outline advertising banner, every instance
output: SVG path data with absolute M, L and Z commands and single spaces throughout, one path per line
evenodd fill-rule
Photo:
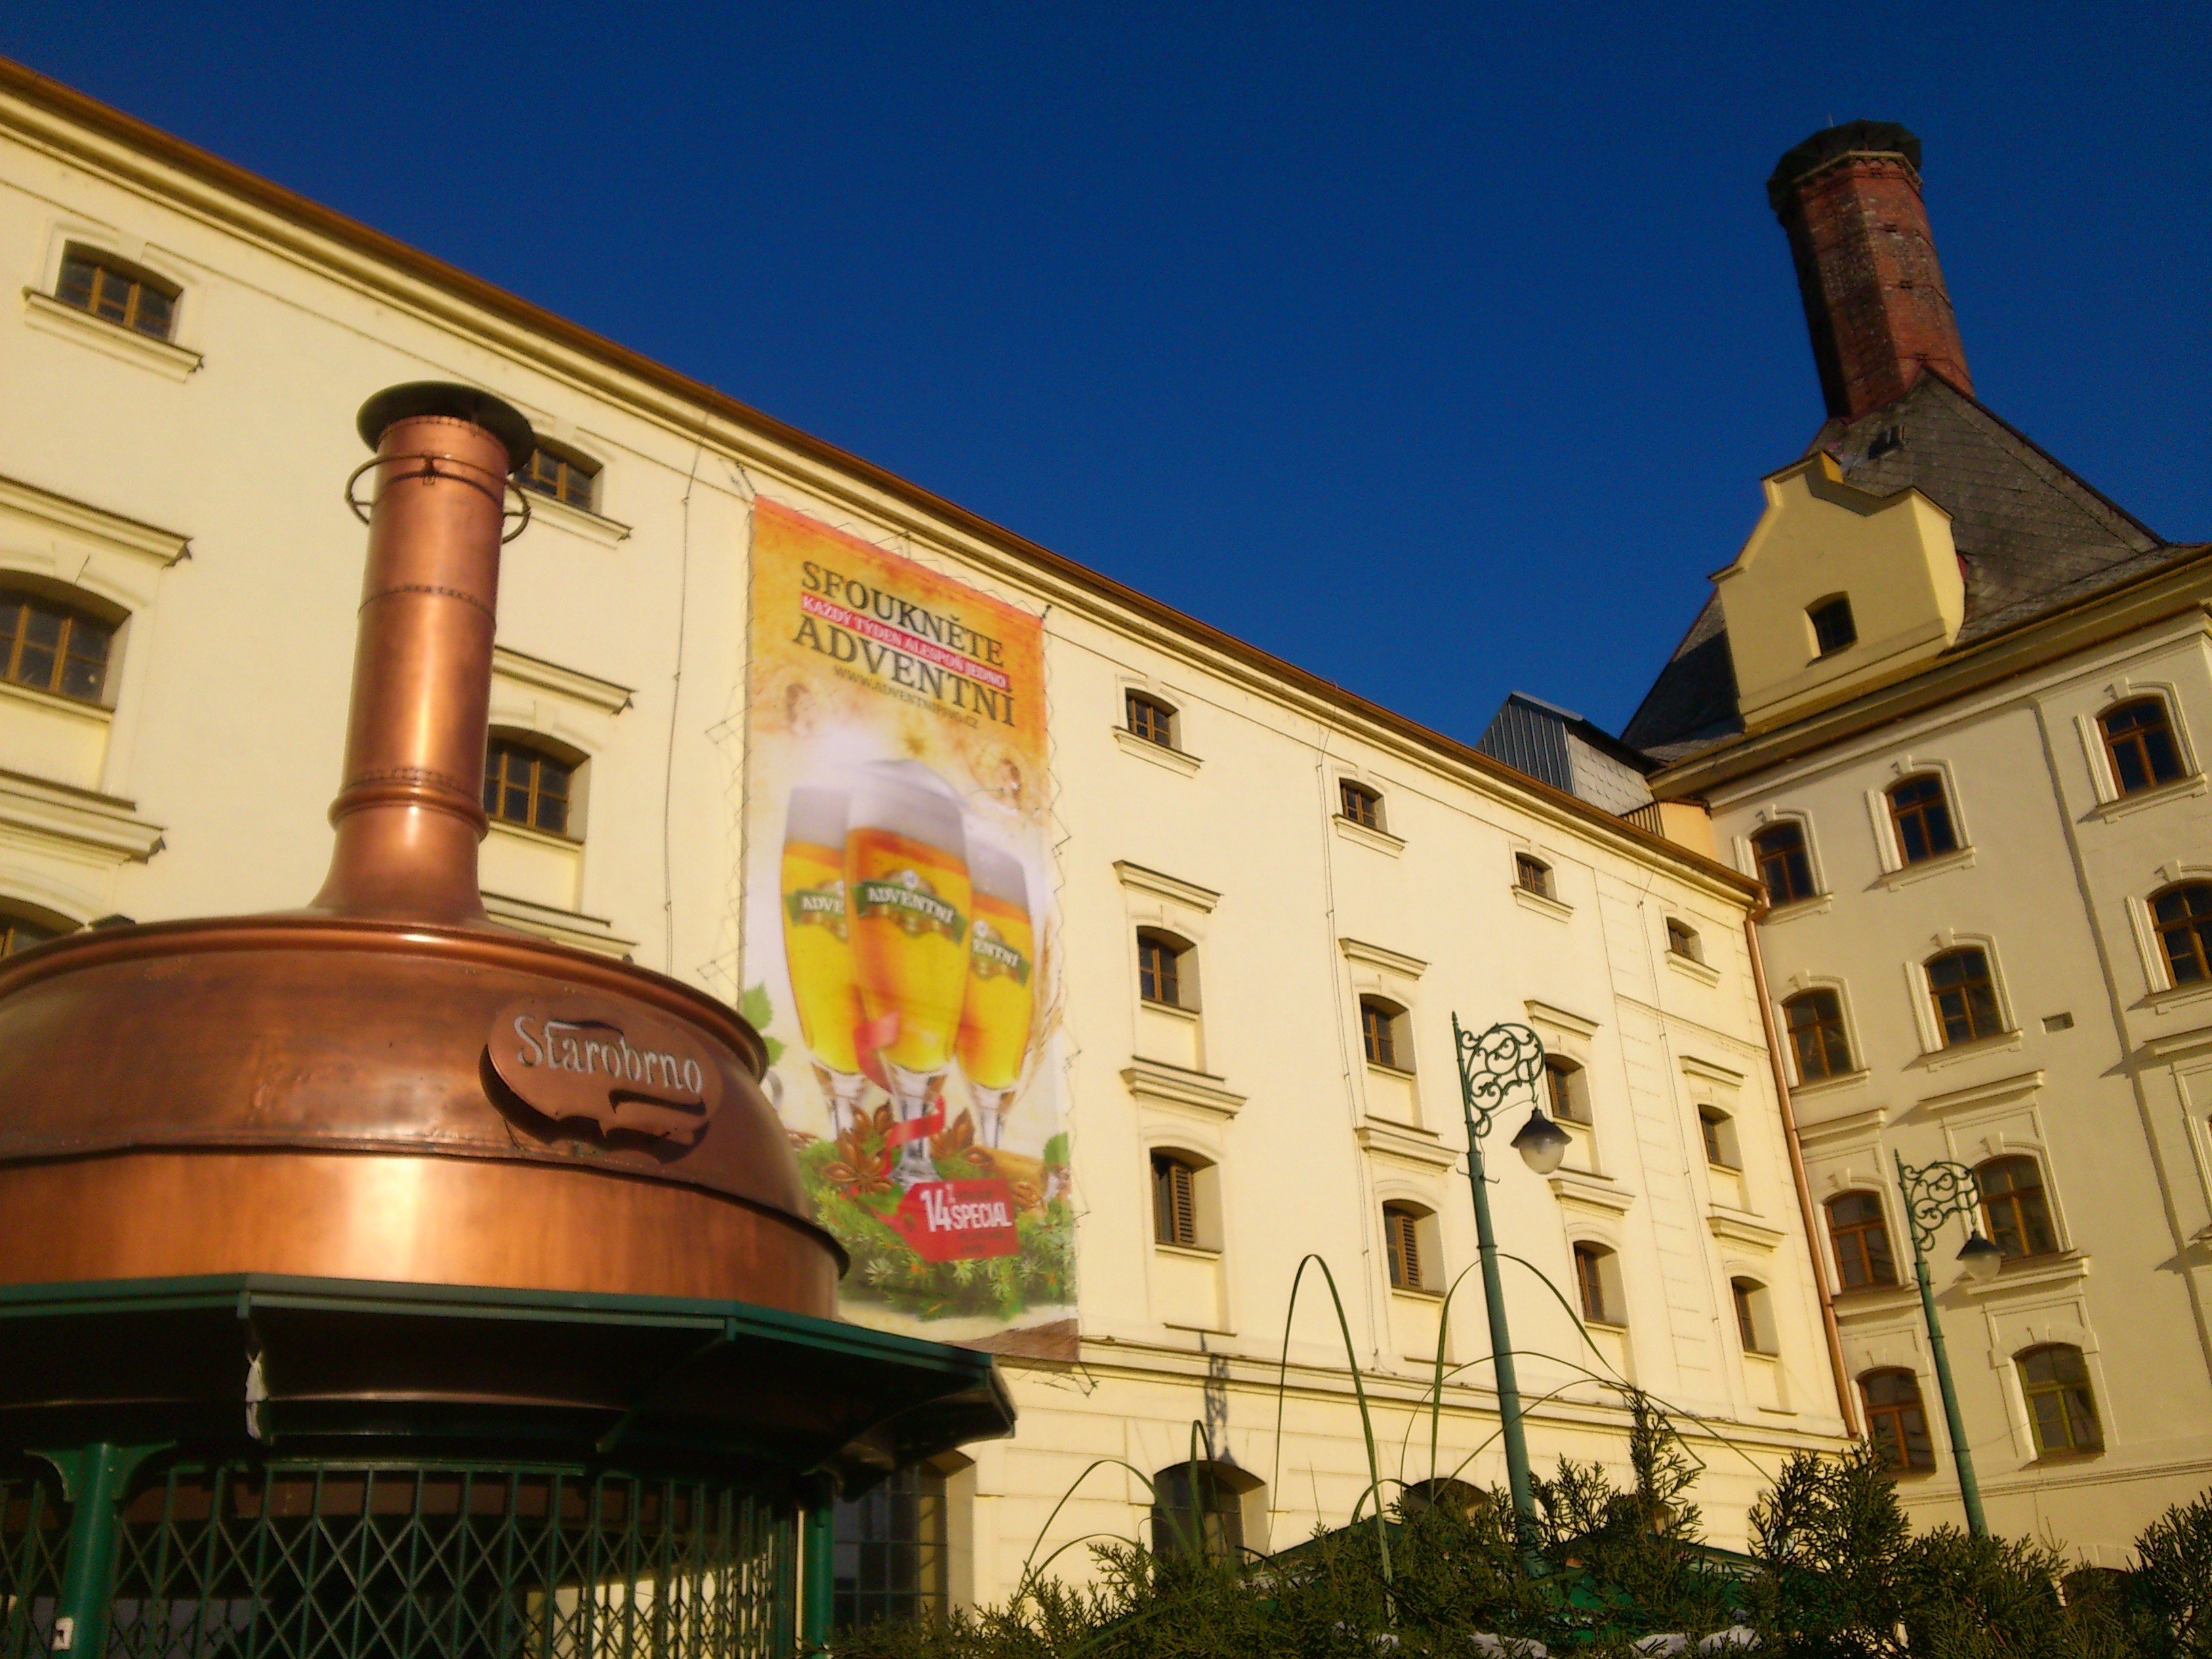
M 746 818 L 745 1015 L 769 1038 L 770 1085 L 819 1219 L 851 1253 L 841 1311 L 864 1324 L 1000 1349 L 1073 1354 L 1073 1228 L 1059 1034 L 1041 618 L 786 507 L 757 501 L 752 565 Z

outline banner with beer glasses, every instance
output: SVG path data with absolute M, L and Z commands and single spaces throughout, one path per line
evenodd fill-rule
M 1000 1348 L 1073 1352 L 1073 1238 L 1057 1016 L 1040 618 L 780 505 L 757 501 L 751 579 L 744 1013 L 770 1039 L 771 1089 L 820 1218 L 851 1253 L 842 1310 L 858 1322 Z

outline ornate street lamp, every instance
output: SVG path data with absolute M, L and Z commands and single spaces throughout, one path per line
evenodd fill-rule
M 1983 1203 L 1973 1170 L 1963 1164 L 1939 1161 L 1918 1167 L 1908 1166 L 1893 1152 L 1912 1236 L 1916 1275 L 1954 1459 L 1962 1504 L 1972 1536 L 1988 1535 L 1978 1488 L 1953 1381 L 1943 1332 L 1935 1304 L 1927 1261 L 1942 1221 L 1955 1213 L 1967 1220 L 1968 1237 L 1955 1258 L 1969 1279 L 1986 1283 L 2002 1266 L 2002 1250 L 1978 1232 L 1974 1219 Z
M 1534 1109 L 1510 1143 L 1532 1170 L 1547 1175 L 1559 1167 L 1570 1138 L 1542 1112 L 1537 1089 L 1544 1069 L 1544 1048 L 1535 1032 L 1525 1024 L 1500 1022 L 1477 1036 L 1462 1030 L 1455 1013 L 1453 1028 L 1468 1131 L 1468 1164 L 1510 1489 L 1524 1541 L 1532 1536 L 1535 1516 L 1519 1392 L 1497 1261 L 1496 1246 L 1480 1146 L 1498 1111 L 1517 1092 L 1525 1091 Z

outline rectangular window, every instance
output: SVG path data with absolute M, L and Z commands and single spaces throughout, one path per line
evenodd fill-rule
M 526 469 L 516 478 L 517 483 L 532 492 L 588 512 L 593 510 L 599 466 L 563 453 L 541 447 L 534 451 Z
M 1540 860 L 1527 854 L 1516 854 L 1516 884 L 1527 891 L 1547 897 L 1553 896 L 1551 869 Z
M 1137 737 L 1166 748 L 1176 748 L 1175 711 L 1164 702 L 1139 692 L 1132 691 L 1127 694 L 1126 704 L 1127 729 Z
M 1366 1059 L 1370 1065 L 1395 1069 L 1399 1066 L 1395 1031 L 1395 1018 L 1389 1010 L 1375 1002 L 1364 1000 L 1359 1006 L 1363 1044 Z
M 1930 959 L 1925 969 L 1944 1047 L 2002 1035 L 2003 1026 L 1985 954 L 1978 949 L 1960 948 Z
M 1140 996 L 1146 1001 L 1173 1006 L 1182 1006 L 1178 951 L 1164 939 L 1150 934 L 1140 934 L 1138 940 Z
M 1895 1266 L 1879 1198 L 1873 1193 L 1862 1191 L 1844 1194 L 1829 1200 L 1826 1206 L 1832 1239 L 1843 1289 L 1847 1291 L 1897 1283 Z
M 1156 1243 L 1184 1248 L 1197 1248 L 1195 1170 L 1188 1163 L 1164 1154 L 1155 1154 L 1152 1159 Z
M 907 1468 L 857 1498 L 836 1500 L 834 1510 L 833 1623 L 842 1631 L 873 1623 L 917 1624 L 941 1619 L 947 1608 L 948 1548 L 945 1478 L 919 1465 Z
M 1808 616 L 1814 633 L 1817 655 L 1824 657 L 1855 643 L 1857 637 L 1851 608 L 1846 597 L 1838 595 L 1809 606 Z
M 108 257 L 72 246 L 64 256 L 54 297 L 61 302 L 145 335 L 164 340 L 170 337 L 179 290 Z
M 1907 866 L 1956 851 L 1958 844 L 1941 778 L 1924 774 L 1905 780 L 1891 788 L 1888 794 L 1901 861 Z
M 1694 962 L 1702 962 L 1698 934 L 1684 922 L 1670 918 L 1666 922 L 1668 949 L 1670 954 Z
M 1817 896 L 1803 827 L 1795 822 L 1784 822 L 1762 831 L 1753 838 L 1753 847 L 1760 879 L 1765 883 L 1773 905 L 1780 906 Z
M 1378 792 L 1350 781 L 1340 781 L 1341 815 L 1350 821 L 1371 830 L 1379 831 L 1382 829 L 1382 799 Z
M 1408 1210 L 1389 1208 L 1384 1214 L 1390 1281 L 1394 1288 L 1419 1290 L 1425 1287 L 1419 1234 L 1419 1218 Z
M 1595 1323 L 1607 1324 L 1614 1322 L 1610 1315 L 1605 1285 L 1605 1252 L 1596 1247 L 1577 1244 L 1573 1252 L 1580 1302 L 1584 1319 Z

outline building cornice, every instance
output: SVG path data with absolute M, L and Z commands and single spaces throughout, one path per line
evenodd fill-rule
M 1755 899 L 1757 884 L 1736 871 L 1595 806 L 1018 535 L 905 479 L 391 237 L 5 58 L 0 58 L 0 125 L 99 173 L 244 234 L 639 412 L 641 416 L 942 545 L 951 554 L 1105 620 L 1135 639 L 1184 655 L 1305 715 L 1415 760 L 1647 864 L 1656 864 L 1735 904 Z

